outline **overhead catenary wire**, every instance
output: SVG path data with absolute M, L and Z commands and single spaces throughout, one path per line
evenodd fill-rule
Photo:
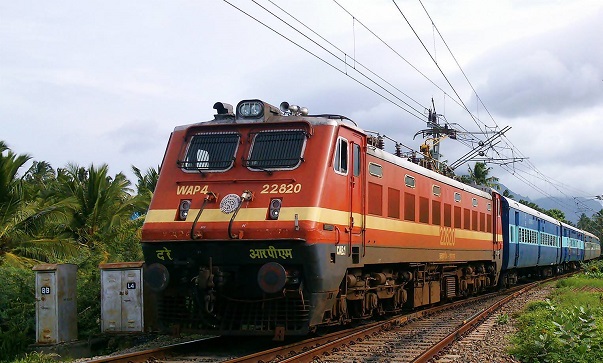
M 363 86 L 408 113 L 412 116 L 422 121 L 422 118 L 389 98 L 382 93 L 369 86 L 365 83 L 347 73 L 318 55 L 282 33 L 273 28 L 227 0 L 223 0 L 223 1 L 252 19 L 278 35 L 299 47 L 301 49 L 312 55 L 320 60 Z M 276 18 L 321 48 L 336 59 L 346 64 L 345 58 L 343 59 L 324 47 L 314 40 L 285 21 L 281 18 L 258 3 L 254 0 L 251 1 Z M 354 68 L 355 71 L 369 81 L 399 101 L 410 107 L 407 103 L 387 89 L 360 71 Z M 421 112 L 418 111 L 411 107 L 416 112 Z
M 354 56 L 349 55 L 324 37 L 320 35 L 305 24 L 287 12 L 281 7 L 277 5 L 271 0 L 267 0 L 315 35 L 330 45 L 334 49 L 343 54 L 343 57 L 337 56 L 336 54 L 314 40 L 310 37 L 258 3 L 254 0 L 252 1 L 276 18 L 319 47 L 344 65 L 347 69 L 343 70 L 334 64 L 282 33 L 228 1 L 223 0 L 228 4 L 262 25 L 338 71 L 379 96 L 418 119 L 424 121 L 420 114 L 420 111 L 410 105 L 378 82 L 371 78 L 371 75 L 398 92 L 416 104 L 421 105 L 421 104 L 394 85 L 357 61 L 355 56 L 356 52 L 356 46 L 354 38 Z M 440 71 L 455 93 L 461 103 L 457 102 L 455 98 L 451 97 L 440 87 L 432 81 L 403 57 L 381 38 L 371 30 L 365 26 L 363 22 L 349 12 L 335 0 L 332 0 L 352 18 L 352 23 L 354 34 L 356 23 L 366 29 L 413 68 L 420 74 L 427 79 L 471 115 L 471 117 L 485 135 L 488 131 L 483 130 L 478 123 L 478 121 L 482 123 L 486 129 L 492 129 L 477 117 L 475 117 L 463 102 L 458 93 L 441 69 L 438 67 Z M 466 74 L 451 51 L 440 32 L 431 18 L 428 13 L 428 15 L 433 27 L 443 41 L 455 61 L 469 84 L 479 102 L 484 108 L 498 129 L 498 125 L 473 86 L 470 82 Z M 550 183 L 551 178 L 547 177 L 537 169 L 533 163 L 528 160 L 525 164 L 533 174 L 513 167 L 504 166 L 503 169 L 514 175 L 518 173 L 523 173 L 528 176 L 540 175 L 539 179 L 545 180 Z M 511 141 L 507 137 L 503 136 L 504 143 L 508 145 L 508 149 L 514 154 L 523 155 Z M 524 177 L 516 177 L 521 181 L 534 188 L 536 186 Z M 413 29 L 413 31 L 420 41 L 426 51 L 437 65 L 436 61 Z M 555 185 L 551 183 L 556 190 L 567 196 L 560 188 L 563 184 Z M 355 72 L 368 82 L 369 84 L 349 73 Z M 392 0 L 404 18 L 406 18 L 394 0 Z M 538 188 L 537 191 L 546 195 L 542 189 Z M 347 67 L 351 68 L 354 72 L 348 72 Z M 467 141 L 463 142 L 460 140 L 465 146 L 468 146 Z M 407 18 L 407 23 L 412 27 Z M 427 11 L 421 2 L 421 4 L 427 13 Z M 371 82 L 374 86 L 370 86 Z
M 367 26 L 353 14 L 336 0 L 331 0 L 338 6 L 351 17 L 356 20 L 359 24 L 397 56 L 429 82 L 445 95 L 447 96 L 455 103 L 460 107 L 468 111 L 469 111 L 466 106 L 447 93 L 446 91 L 424 73 L 420 70 L 407 59 L 403 56 L 387 42 L 380 36 Z
M 271 4 L 287 15 L 292 19 L 311 32 L 325 42 L 335 49 L 343 54 L 348 57 L 347 53 L 304 23 L 277 4 L 273 0 L 268 0 Z M 354 63 L 354 67 L 358 65 L 366 70 L 377 78 L 396 90 L 415 103 L 419 106 L 425 109 L 426 107 L 406 93 L 401 90 L 381 76 L 377 74 L 361 63 L 357 61 L 355 53 L 356 53 L 355 42 L 354 43 L 354 56 L 352 59 Z M 416 109 L 409 105 L 407 105 L 420 114 L 422 112 Z M 353 16 L 353 24 L 355 24 L 358 20 Z M 251 0 L 259 6 L 255 0 Z M 293 28 L 290 24 L 286 24 L 292 28 Z M 347 61 L 343 62 L 347 65 Z M 298 32 L 300 31 L 294 28 Z M 281 18 L 280 20 L 284 22 Z
M 482 106 L 494 123 L 496 128 L 499 128 L 498 124 L 489 110 L 486 106 L 473 85 L 470 81 L 467 75 L 454 55 L 448 44 L 441 33 L 421 0 L 418 0 L 421 6 L 425 12 L 433 28 L 437 33 L 454 61 L 475 95 L 477 100 Z M 527 164 L 536 174 L 538 178 L 548 183 L 561 194 L 571 199 L 559 186 L 567 187 L 568 186 L 561 183 L 554 184 L 555 180 L 539 171 L 533 163 L 526 157 L 521 152 L 504 134 L 502 138 L 512 151 L 517 153 L 521 158 L 523 160 L 527 160 Z M 407 18 L 403 15 L 401 10 L 395 2 L 395 0 L 392 0 L 411 28 L 412 28 Z M 549 195 L 552 198 L 562 206 L 566 206 L 566 204 L 560 203 L 559 200 Z M 421 43 L 429 55 L 429 52 L 421 40 Z M 595 211 L 583 204 L 587 208 L 594 212 Z M 432 56 L 432 60 L 438 65 L 436 61 Z M 478 120 L 483 123 L 478 117 L 473 120 Z M 584 192 L 577 189 L 580 193 L 585 194 Z M 529 183 L 534 187 L 536 186 L 532 183 Z M 420 39 L 417 33 L 414 34 Z M 467 110 L 471 116 L 471 112 L 467 109 Z M 507 170 L 509 173 L 513 173 L 511 171 Z M 488 126 L 484 123 L 486 127 Z M 528 181 L 524 179 L 523 181 Z
M 409 26 L 419 41 L 442 75 L 455 94 L 462 106 L 469 114 L 479 129 L 483 131 L 479 123 L 476 118 L 471 111 L 467 107 L 458 93 L 448 78 L 434 58 L 430 51 L 427 48 L 424 43 L 416 32 L 414 28 L 408 19 L 404 14 L 401 9 L 398 5 L 395 0 L 391 0 Z

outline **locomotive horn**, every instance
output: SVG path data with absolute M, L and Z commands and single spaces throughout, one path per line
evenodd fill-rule
M 285 101 L 280 104 L 280 110 L 283 112 L 288 112 L 289 110 L 289 103 Z

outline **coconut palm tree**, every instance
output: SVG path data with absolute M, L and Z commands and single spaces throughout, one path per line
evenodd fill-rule
M 469 173 L 470 177 L 476 184 L 494 188 L 498 189 L 500 188 L 498 184 L 499 178 L 492 176 L 488 176 L 492 168 L 487 166 L 486 162 L 476 162 L 473 169 L 469 165 Z
M 49 261 L 73 255 L 77 249 L 67 237 L 61 235 L 59 226 L 68 223 L 69 217 L 68 210 L 73 207 L 73 200 L 66 199 L 39 197 L 40 191 L 48 189 L 40 185 L 33 179 L 18 178 L 18 171 L 30 158 L 29 154 L 18 155 L 11 151 L 4 142 L 0 141 L 0 263 L 16 266 L 29 266 L 41 261 Z
M 78 206 L 73 212 L 73 219 L 69 228 L 74 237 L 81 243 L 90 246 L 101 241 L 124 224 L 131 220 L 134 212 L 142 207 L 141 197 L 132 196 L 131 182 L 120 172 L 114 177 L 108 176 L 108 166 L 104 164 L 97 168 L 93 164 L 87 169 L 71 164 L 65 169 L 60 169 L 59 174 L 60 184 L 65 194 L 73 197 L 77 200 Z
M 510 191 L 507 189 L 505 189 L 503 193 L 503 196 L 508 198 L 510 199 L 514 199 L 514 195 L 512 195 Z
M 470 165 L 468 168 L 469 174 L 460 176 L 460 181 L 466 184 L 474 184 L 494 188 L 498 190 L 501 186 L 498 184 L 499 178 L 492 176 L 488 176 L 492 168 L 487 166 L 486 162 L 476 162 L 472 169 Z
M 141 198 L 141 202 L 144 208 L 137 212 L 141 215 L 146 213 L 150 204 L 158 179 L 159 175 L 158 173 L 159 167 L 156 169 L 152 167 L 148 168 L 144 175 L 142 173 L 140 169 L 132 165 L 132 170 L 137 178 L 136 188 L 137 190 L 137 195 Z
M 28 154 L 17 155 L 9 149 L 5 142 L 0 140 L 0 218 L 12 215 L 17 207 L 23 196 L 22 191 L 22 185 L 20 180 L 17 176 L 18 170 L 31 158 Z

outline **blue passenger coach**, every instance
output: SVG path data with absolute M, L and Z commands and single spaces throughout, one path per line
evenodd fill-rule
M 562 230 L 560 222 L 551 217 L 508 198 L 502 197 L 503 249 L 502 284 L 516 284 L 518 278 L 530 275 L 551 276 L 557 272 L 557 264 L 562 260 L 560 235 Z
M 560 262 L 565 269 L 578 269 L 580 262 L 584 260 L 584 232 L 577 228 L 561 222 L 562 230 L 562 258 Z
M 601 247 L 599 239 L 594 234 L 584 231 L 584 239 L 585 249 L 584 260 L 586 261 L 594 259 L 599 258 L 601 254 Z

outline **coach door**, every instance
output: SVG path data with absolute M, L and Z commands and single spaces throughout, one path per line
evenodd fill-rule
M 514 267 L 517 267 L 519 262 L 520 254 L 520 249 L 521 233 L 519 233 L 519 227 L 520 223 L 519 212 L 515 211 L 514 215 L 515 217 L 514 221 L 515 231 L 517 232 L 514 232 L 516 237 L 515 249 L 514 254 Z
M 492 218 L 493 224 L 492 230 L 493 236 L 493 255 L 494 259 L 501 259 L 502 257 L 501 253 L 502 245 L 502 223 L 501 202 L 500 195 L 496 193 L 493 193 L 493 199 L 494 209 Z
M 351 169 L 348 175 L 350 199 L 349 218 L 349 240 L 354 264 L 360 262 L 360 258 L 366 254 L 364 237 L 365 215 L 364 210 L 365 188 L 363 154 L 363 136 L 354 133 L 350 139 L 350 160 Z

